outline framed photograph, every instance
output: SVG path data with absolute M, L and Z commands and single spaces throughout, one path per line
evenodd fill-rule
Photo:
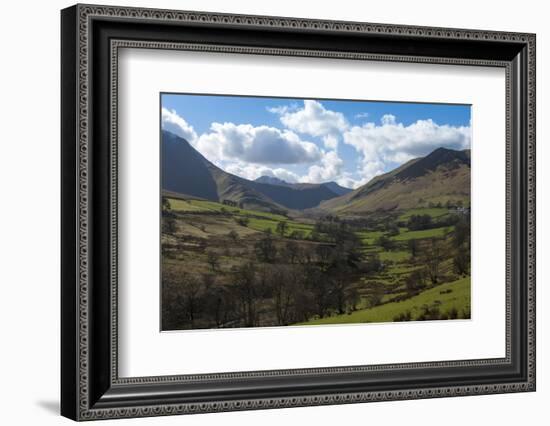
M 86 420 L 529 391 L 535 391 L 535 35 L 502 32 L 115 7 L 78 5 L 62 10 L 62 373 L 61 412 L 73 420 Z

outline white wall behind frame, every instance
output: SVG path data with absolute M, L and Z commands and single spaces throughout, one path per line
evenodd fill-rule
M 59 58 L 59 9 L 71 5 L 73 1 L 61 0 L 41 1 L 30 0 L 23 2 L 6 2 L 2 6 L 2 66 L 0 70 L 0 109 L 2 116 L 0 130 L 0 185 L 3 203 L 0 212 L 0 279 L 2 295 L 0 299 L 0 321 L 2 333 L 2 349 L 0 356 L 2 423 L 10 425 L 68 425 L 73 423 L 57 415 L 59 396 Z M 484 420 L 500 426 L 524 424 L 547 425 L 550 386 L 549 349 L 550 336 L 549 283 L 550 277 L 550 229 L 548 219 L 550 215 L 550 169 L 547 165 L 550 158 L 550 128 L 546 119 L 550 114 L 550 88 L 546 76 L 550 74 L 550 33 L 546 3 L 538 0 L 513 1 L 505 0 L 446 2 L 431 0 L 381 2 L 292 0 L 263 1 L 239 0 L 100 0 L 105 4 L 262 14 L 362 21 L 532 32 L 537 32 L 538 168 L 537 172 L 538 200 L 537 248 L 538 258 L 537 322 L 538 346 L 537 393 L 423 400 L 216 414 L 210 415 L 105 421 L 100 425 L 167 425 L 214 426 L 299 425 L 313 423 L 318 426 L 363 422 L 374 424 L 420 426 L 440 423 L 449 426 L 477 425 Z M 34 208 L 27 208 L 30 197 Z
M 505 238 L 505 76 L 502 68 L 333 60 L 296 57 L 277 57 L 163 50 L 121 49 L 119 59 L 119 193 L 124 197 L 119 204 L 119 372 L 123 377 L 298 368 L 504 357 L 505 353 Z M 472 104 L 473 139 L 472 156 L 472 321 L 417 322 L 394 324 L 364 324 L 305 327 L 206 330 L 159 333 L 159 167 L 159 92 L 200 93 L 430 102 Z M 480 255 L 492 251 L 492 256 L 488 257 Z

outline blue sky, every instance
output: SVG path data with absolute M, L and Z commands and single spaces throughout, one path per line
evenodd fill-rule
M 377 175 L 388 171 L 413 158 L 425 155 L 441 146 L 454 149 L 470 148 L 470 105 L 458 105 L 360 101 L 324 100 L 204 95 L 161 94 L 161 119 L 163 128 L 184 137 L 202 154 L 224 170 L 248 179 L 254 179 L 262 175 L 276 176 L 289 181 L 318 183 L 332 180 L 348 187 L 358 187 Z

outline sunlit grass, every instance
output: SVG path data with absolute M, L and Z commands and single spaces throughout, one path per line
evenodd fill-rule
M 422 313 L 423 306 L 427 305 L 430 306 L 437 305 L 441 314 L 448 314 L 454 307 L 461 318 L 465 312 L 470 312 L 470 277 L 466 277 L 450 283 L 442 284 L 427 290 L 414 297 L 398 302 L 392 302 L 347 314 L 328 317 L 320 319 L 312 320 L 304 324 L 310 325 L 315 324 L 333 324 L 356 323 L 379 322 L 392 322 L 397 315 L 410 311 L 413 320 Z
M 439 218 L 445 216 L 449 213 L 449 209 L 445 208 L 417 208 L 408 210 L 398 217 L 399 220 L 404 221 L 408 220 L 411 216 L 416 215 L 428 215 L 434 219 Z
M 387 261 L 400 262 L 408 260 L 410 257 L 410 252 L 404 251 L 399 251 L 395 250 L 397 251 L 383 251 L 379 252 L 379 256 L 381 261 Z
M 453 227 L 440 227 L 442 228 L 425 229 L 427 230 L 409 231 L 404 228 L 400 228 L 400 233 L 392 238 L 396 241 L 405 241 L 413 239 L 426 239 L 436 237 L 441 237 L 445 236 L 447 232 L 453 229 Z

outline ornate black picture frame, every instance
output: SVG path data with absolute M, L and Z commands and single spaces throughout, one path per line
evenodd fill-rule
M 62 84 L 62 281 L 61 414 L 75 420 L 85 420 L 271 408 L 528 391 L 535 391 L 535 35 L 517 33 L 346 22 L 83 5 L 76 5 L 61 12 Z M 506 180 L 506 354 L 505 358 L 422 363 L 351 366 L 196 375 L 124 378 L 118 377 L 117 329 L 117 54 L 120 47 L 187 50 L 350 59 L 500 67 L 506 70 L 507 149 Z

